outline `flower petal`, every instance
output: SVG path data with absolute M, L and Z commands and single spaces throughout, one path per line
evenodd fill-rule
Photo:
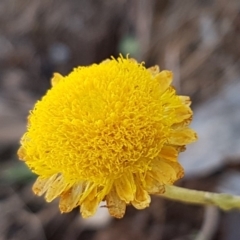
M 159 75 L 159 67 L 160 66 L 157 65 L 153 66 L 147 69 L 152 75 L 153 76 L 155 77 L 158 73 Z
M 121 200 L 123 200 L 127 203 L 129 203 L 134 200 L 135 193 L 136 191 L 136 187 L 132 173 L 131 173 L 127 171 L 122 177 L 116 180 L 114 184 L 115 184 L 116 190 L 117 193 Z
M 191 109 L 188 107 L 184 105 L 180 106 L 176 108 L 175 109 L 175 113 L 176 119 L 175 123 L 179 123 L 185 120 L 190 119 L 192 118 L 192 114 L 193 114 Z
M 193 142 L 197 140 L 197 137 L 196 132 L 189 128 L 184 128 L 182 129 L 177 129 L 173 131 L 172 132 L 169 137 L 169 144 L 176 145 L 185 145 Z
M 85 199 L 85 200 L 81 205 L 80 211 L 82 215 L 83 218 L 87 218 L 93 216 L 96 212 L 100 202 L 98 198 L 97 197 L 92 200 Z
M 54 73 L 52 79 L 51 80 L 51 84 L 53 87 L 58 83 L 64 78 L 61 74 L 57 73 Z
M 159 152 L 159 157 L 172 161 L 176 162 L 177 160 L 178 152 L 176 148 L 172 146 L 168 146 L 167 145 L 163 146 L 160 153 Z
M 163 70 L 165 71 L 162 71 L 158 74 L 157 74 L 155 78 L 156 78 L 159 83 L 159 84 L 161 88 L 161 93 L 163 93 L 167 90 L 170 85 L 172 81 L 173 75 L 171 71 Z
M 106 197 L 106 199 L 108 210 L 111 216 L 118 218 L 122 218 L 124 216 L 126 209 L 126 205 L 125 201 L 121 200 L 117 193 L 116 192 L 115 188 L 112 188 L 112 189 Z
M 82 203 L 86 198 L 91 197 L 92 200 L 94 198 L 94 196 L 91 196 L 95 194 L 96 185 L 94 183 L 90 182 L 85 182 L 83 186 L 83 193 L 80 199 L 79 204 L 79 205 L 82 204 Z M 91 193 L 92 191 L 92 195 Z
M 153 164 L 152 170 L 149 171 L 149 175 L 153 178 L 157 180 L 162 184 L 164 185 L 167 184 L 172 184 L 181 177 L 183 176 L 183 169 L 179 163 L 177 162 L 168 161 L 163 159 L 155 159 L 154 163 Z
M 90 193 L 89 193 L 88 197 L 84 199 L 85 200 L 81 203 L 81 207 L 80 210 L 83 218 L 87 218 L 93 216 L 97 210 L 98 206 L 102 199 L 99 199 L 97 196 L 97 187 L 94 187 Z
M 47 192 L 45 196 L 46 201 L 49 202 L 50 202 L 57 197 L 60 196 L 61 193 L 66 190 L 68 186 L 68 182 L 65 181 L 62 175 L 58 175 L 56 179 L 54 179 L 47 190 Z
M 49 188 L 53 182 L 53 180 L 54 182 L 57 176 L 57 174 L 55 174 L 48 178 L 44 178 L 38 177 L 33 186 L 33 188 L 32 188 L 34 193 L 39 196 L 43 195 Z
M 145 186 L 146 191 L 150 194 L 161 194 L 165 192 L 164 184 L 163 183 L 158 181 L 157 179 L 153 178 L 153 176 L 149 173 L 147 173 L 145 178 L 146 188 Z
M 141 185 L 138 185 L 136 192 L 135 199 L 131 202 L 134 207 L 138 209 L 143 209 L 149 206 L 149 205 L 151 201 L 151 199 L 147 191 L 142 188 Z
M 189 107 L 191 105 L 191 101 L 189 96 L 179 96 L 179 97 L 182 102 L 183 103 L 187 106 Z
M 59 209 L 60 207 L 61 212 L 69 212 L 78 205 L 80 198 L 83 192 L 83 184 L 81 183 L 77 184 L 75 184 L 72 188 L 68 190 L 61 196 L 59 204 Z
M 25 151 L 23 147 L 21 146 L 18 150 L 18 152 L 17 153 L 20 160 L 25 161 Z

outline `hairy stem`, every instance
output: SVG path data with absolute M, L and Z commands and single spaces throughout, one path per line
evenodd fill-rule
M 165 188 L 165 193 L 160 195 L 166 198 L 175 200 L 188 203 L 206 205 L 214 205 L 224 210 L 239 209 L 240 209 L 240 196 L 236 196 L 227 194 L 218 193 L 214 193 L 202 191 L 192 190 L 175 186 L 166 185 Z

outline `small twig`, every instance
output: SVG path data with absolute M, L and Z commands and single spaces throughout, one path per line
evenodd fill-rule
M 197 235 L 195 239 L 196 240 L 209 240 L 213 239 L 215 233 L 216 233 L 219 223 L 220 214 L 219 209 L 215 206 L 205 206 L 204 211 L 204 218 L 203 223 L 201 229 Z
M 240 196 L 230 195 L 231 194 L 214 193 L 202 191 L 192 190 L 175 186 L 166 185 L 165 188 L 165 193 L 160 195 L 166 198 L 180 201 L 188 203 L 204 205 L 214 205 L 224 210 L 239 209 L 240 209 Z

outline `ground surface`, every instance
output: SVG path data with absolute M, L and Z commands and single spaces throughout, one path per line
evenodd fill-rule
M 174 84 L 179 93 L 192 96 L 196 120 L 193 125 L 201 137 L 198 144 L 189 149 L 181 159 L 186 169 L 186 177 L 177 184 L 194 189 L 228 192 L 240 195 L 239 182 L 240 182 L 239 123 L 240 102 L 239 98 L 240 64 L 240 6 L 238 1 L 215 0 L 207 1 L 193 0 L 175 1 L 133 0 L 129 1 L 121 0 L 112 1 L 76 0 L 0 0 L 0 7 L 0 218 L 0 240 L 39 240 L 44 239 L 55 240 L 74 239 L 85 240 L 126 240 L 130 239 L 149 240 L 189 240 L 193 239 L 240 240 L 239 224 L 240 220 L 240 213 L 236 211 L 225 213 L 213 207 L 192 206 L 165 200 L 159 197 L 153 197 L 151 207 L 140 212 L 128 206 L 126 215 L 122 220 L 110 219 L 101 208 L 100 220 L 82 221 L 78 208 L 71 213 L 62 215 L 58 212 L 57 201 L 47 205 L 43 199 L 33 195 L 31 187 L 35 178 L 17 158 L 16 153 L 19 144 L 19 140 L 25 129 L 27 115 L 36 100 L 40 98 L 50 86 L 50 79 L 53 72 L 67 73 L 75 66 L 99 62 L 112 55 L 117 56 L 119 52 L 129 53 L 140 61 L 145 61 L 147 66 L 158 64 L 163 68 L 171 69 L 174 73 Z

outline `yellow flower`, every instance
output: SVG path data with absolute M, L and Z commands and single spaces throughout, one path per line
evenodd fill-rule
M 150 194 L 163 194 L 165 184 L 172 184 L 183 176 L 183 170 L 177 159 L 179 152 L 184 150 L 185 145 L 196 140 L 196 133 L 188 127 L 192 117 L 192 112 L 190 108 L 190 101 L 188 97 L 176 95 L 174 88 L 170 86 L 172 79 L 172 73 L 168 71 L 159 71 L 158 66 L 146 69 L 143 63 L 137 63 L 134 59 L 124 58 L 122 56 L 116 59 L 107 60 L 99 64 L 74 69 L 69 75 L 64 77 L 56 73 L 51 81 L 53 86 L 41 100 L 37 102 L 28 119 L 28 128 L 21 140 L 21 146 L 18 152 L 19 158 L 25 161 L 31 170 L 39 176 L 33 187 L 33 191 L 38 195 L 45 194 L 46 201 L 50 202 L 55 198 L 60 197 L 59 205 L 61 212 L 68 212 L 80 205 L 83 218 L 93 216 L 100 202 L 105 201 L 110 214 L 115 217 L 119 218 L 123 217 L 127 204 L 131 204 L 138 209 L 146 208 L 150 203 Z

